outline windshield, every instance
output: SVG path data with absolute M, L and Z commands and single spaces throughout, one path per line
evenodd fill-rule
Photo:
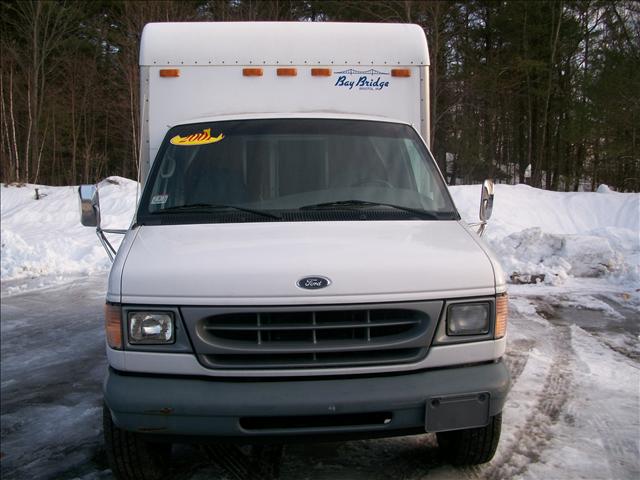
M 322 119 L 263 119 L 204 123 L 176 126 L 169 131 L 155 161 L 142 198 L 138 214 L 138 223 L 180 223 L 230 221 L 300 221 L 357 219 L 362 220 L 391 219 L 457 219 L 458 215 L 431 157 L 418 135 L 407 125 L 373 121 Z

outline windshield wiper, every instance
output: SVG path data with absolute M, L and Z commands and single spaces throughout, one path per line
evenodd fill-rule
M 387 203 L 375 202 L 359 200 L 346 200 L 344 201 L 337 201 L 306 205 L 299 208 L 301 210 L 309 210 L 333 208 L 347 207 L 348 208 L 358 208 L 365 207 L 363 208 L 378 206 L 384 206 L 413 213 L 421 217 L 436 220 L 440 217 L 435 213 L 424 210 L 398 205 Z
M 213 210 L 221 210 L 225 209 L 241 211 L 257 215 L 281 220 L 282 216 L 270 212 L 242 207 L 234 205 L 218 204 L 197 203 L 195 204 L 189 204 L 170 207 L 154 212 L 155 214 L 170 213 L 177 213 L 193 211 L 201 211 L 205 212 Z

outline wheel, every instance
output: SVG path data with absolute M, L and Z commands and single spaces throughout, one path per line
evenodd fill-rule
M 500 438 L 502 418 L 502 413 L 492 417 L 488 425 L 484 427 L 467 429 L 447 432 L 439 432 L 436 434 L 440 450 L 445 458 L 453 465 L 475 465 L 485 463 L 492 459 L 495 453 Z
M 109 409 L 103 405 L 103 428 L 105 443 L 105 447 L 110 467 L 115 478 L 119 480 L 158 480 L 168 477 L 170 465 L 171 443 L 147 442 L 142 435 L 120 429 L 113 422 Z

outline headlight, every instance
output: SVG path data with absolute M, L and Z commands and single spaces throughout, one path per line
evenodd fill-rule
M 447 335 L 453 336 L 472 335 L 480 335 L 489 333 L 491 322 L 491 307 L 489 303 L 461 303 L 448 306 L 447 319 Z
M 128 316 L 128 323 L 129 343 L 134 344 L 145 344 L 149 345 L 158 344 L 169 344 L 174 343 L 175 339 L 174 334 L 174 320 L 172 312 L 149 312 L 142 311 L 138 312 L 130 312 Z

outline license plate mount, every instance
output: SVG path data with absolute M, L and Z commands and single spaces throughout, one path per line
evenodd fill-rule
M 489 422 L 490 417 L 489 413 L 490 409 L 490 394 L 487 392 L 476 392 L 472 393 L 459 395 L 448 395 L 429 397 L 426 402 L 425 423 L 425 430 L 428 432 L 446 431 L 480 427 L 486 426 Z

